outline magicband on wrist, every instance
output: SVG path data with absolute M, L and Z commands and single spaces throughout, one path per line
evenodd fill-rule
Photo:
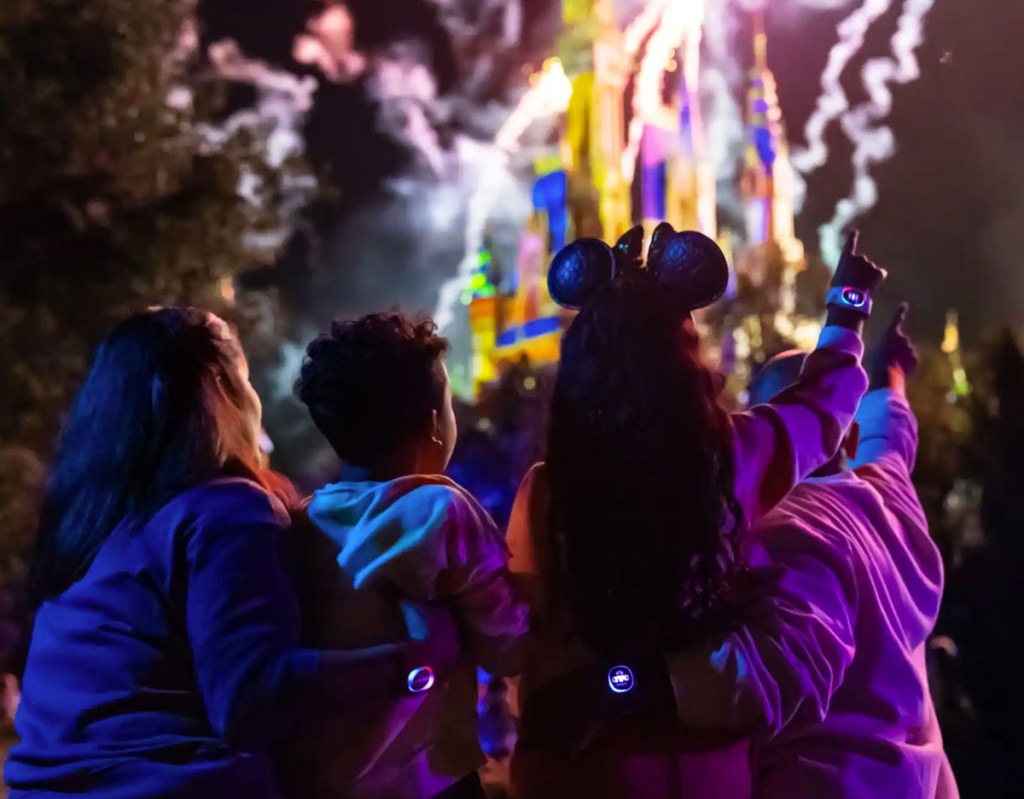
M 872 308 L 872 301 L 870 296 L 866 291 L 848 286 L 836 286 L 831 288 L 827 296 L 826 305 L 844 308 L 864 316 L 869 316 Z
M 608 672 L 607 678 L 609 689 L 615 694 L 624 694 L 632 691 L 636 683 L 633 671 L 627 666 L 623 665 L 619 665 L 611 668 Z
M 407 687 L 409 692 L 414 694 L 428 692 L 435 682 L 435 676 L 433 670 L 428 666 L 421 666 L 411 670 L 407 676 Z

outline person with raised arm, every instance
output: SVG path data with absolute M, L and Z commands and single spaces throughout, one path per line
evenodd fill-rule
M 825 797 L 840 799 L 956 799 L 959 791 L 946 757 L 927 678 L 927 642 L 937 619 L 943 584 L 942 561 L 911 478 L 917 451 L 917 424 L 905 394 L 905 377 L 917 367 L 917 357 L 902 328 L 908 306 L 901 306 L 868 355 L 869 390 L 858 411 L 857 422 L 837 456 L 802 483 L 754 529 L 749 565 L 767 576 L 765 588 L 739 630 L 669 658 L 681 724 L 698 727 L 713 723 L 755 736 L 753 763 L 756 796 L 766 799 Z M 751 387 L 750 403 L 765 403 L 797 378 L 807 353 L 790 352 L 769 361 Z
M 596 240 L 580 240 L 556 255 L 549 273 L 550 294 L 560 303 L 580 310 L 565 336 L 552 406 L 547 462 L 532 468 L 520 489 L 508 531 L 511 562 L 531 600 L 533 641 L 517 691 L 523 726 L 511 768 L 516 795 L 536 799 L 550 796 L 723 798 L 750 796 L 749 743 L 735 736 L 677 734 L 672 712 L 626 714 L 610 723 L 583 756 L 570 757 L 564 724 L 553 724 L 544 699 L 559 691 L 569 696 L 574 672 L 597 673 L 594 690 L 630 705 L 674 709 L 665 655 L 732 628 L 744 573 L 743 554 L 751 529 L 797 484 L 832 458 L 846 435 L 868 381 L 861 366 L 861 328 L 884 272 L 856 252 L 856 236 L 850 236 L 836 272 L 825 328 L 798 381 L 767 405 L 730 415 L 719 401 L 720 382 L 704 362 L 692 313 L 724 294 L 729 269 L 717 244 L 696 232 L 677 233 L 664 223 L 655 231 L 644 266 L 641 259 L 643 231 L 630 231 L 613 249 Z

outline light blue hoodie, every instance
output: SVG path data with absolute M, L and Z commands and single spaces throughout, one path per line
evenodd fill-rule
M 467 491 L 445 477 L 416 475 L 387 482 L 340 482 L 317 491 L 307 505 L 308 518 L 323 537 L 316 587 L 317 608 L 308 621 L 310 644 L 320 648 L 353 648 L 403 640 L 408 633 L 398 603 L 402 600 L 442 603 L 452 611 L 463 637 L 465 656 L 450 676 L 426 694 L 400 698 L 389 704 L 357 707 L 309 740 L 297 743 L 286 759 L 292 772 L 301 770 L 305 796 L 410 799 L 431 798 L 485 763 L 476 734 L 477 667 L 508 677 L 519 671 L 527 625 L 527 607 L 515 597 L 508 569 L 508 552 L 503 538 L 491 519 Z

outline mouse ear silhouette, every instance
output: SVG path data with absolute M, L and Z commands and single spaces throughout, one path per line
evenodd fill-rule
M 659 241 L 657 250 L 648 254 L 647 266 L 661 283 L 680 293 L 692 311 L 708 306 L 725 294 L 729 278 L 728 265 L 725 255 L 716 242 L 705 235 L 695 231 L 684 231 L 672 234 L 663 244 Z M 655 244 L 652 240 L 652 251 Z
M 604 242 L 594 238 L 584 238 L 576 241 L 561 249 L 553 258 L 548 273 L 548 286 L 550 295 L 557 304 L 569 310 L 579 310 L 599 289 L 612 281 L 616 267 L 616 259 L 612 249 Z
M 643 267 L 643 252 L 644 232 L 642 226 L 637 225 L 632 228 L 619 238 L 613 250 L 615 261 L 615 276 L 638 271 Z
M 663 256 L 664 250 L 668 240 L 676 234 L 676 232 L 672 225 L 666 222 L 661 222 L 656 227 L 652 235 L 651 242 L 648 251 L 648 262 L 659 262 Z

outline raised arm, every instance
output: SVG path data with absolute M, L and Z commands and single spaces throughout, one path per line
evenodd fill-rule
M 735 728 L 774 734 L 795 719 L 812 723 L 824 717 L 829 701 L 852 657 L 855 585 L 851 569 L 852 555 L 841 534 L 826 537 L 802 526 L 800 519 L 779 513 L 757 535 L 751 563 L 777 569 L 779 580 L 770 585 L 758 609 L 764 612 L 747 620 L 741 632 L 710 641 L 699 649 L 668 657 L 682 723 L 693 727 L 724 720 Z M 916 366 L 917 358 L 902 328 L 908 308 L 901 306 L 866 358 L 870 389 L 857 412 L 861 440 L 855 462 L 858 474 L 874 486 L 909 530 L 927 530 L 923 512 L 910 480 L 917 444 L 917 425 L 905 397 L 905 374 Z
M 301 648 L 298 600 L 280 561 L 281 537 L 288 519 L 255 484 L 235 480 L 210 489 L 200 512 L 186 533 L 183 543 L 188 575 L 186 626 L 199 684 L 213 728 L 223 739 L 243 750 L 262 747 L 291 733 L 303 723 L 312 723 L 350 702 L 399 694 L 407 667 L 408 647 L 402 644 L 348 652 L 322 652 Z
M 808 357 L 798 382 L 778 395 L 769 403 L 733 415 L 736 495 L 748 524 L 754 524 L 795 486 L 834 456 L 848 431 L 867 385 L 867 378 L 860 364 L 863 353 L 861 330 L 870 306 L 870 293 L 884 280 L 885 272 L 856 252 L 856 233 L 849 238 L 834 277 L 826 323 L 817 347 Z M 868 299 L 858 307 L 847 298 Z M 851 288 L 862 293 L 860 297 L 847 291 Z
M 856 417 L 860 430 L 860 434 L 856 457 L 850 463 L 859 470 L 868 465 L 887 466 L 898 469 L 908 480 L 916 460 L 918 428 L 916 418 L 903 392 L 896 389 L 882 388 L 867 392 Z
M 736 495 L 748 524 L 755 524 L 787 495 L 791 489 L 834 456 L 849 429 L 868 383 L 860 363 L 864 347 L 858 333 L 836 325 L 826 325 L 817 348 L 808 357 L 799 381 L 778 395 L 769 403 L 755 406 L 746 412 L 733 414 Z
M 910 341 L 902 329 L 907 315 L 908 305 L 902 304 L 865 359 L 869 377 L 869 391 L 861 405 L 856 418 L 860 428 L 857 452 L 852 461 L 852 466 L 859 467 L 868 464 L 886 465 L 901 471 L 908 480 L 916 459 L 917 445 L 917 421 L 907 401 L 905 388 L 906 376 L 916 369 L 918 358 Z

